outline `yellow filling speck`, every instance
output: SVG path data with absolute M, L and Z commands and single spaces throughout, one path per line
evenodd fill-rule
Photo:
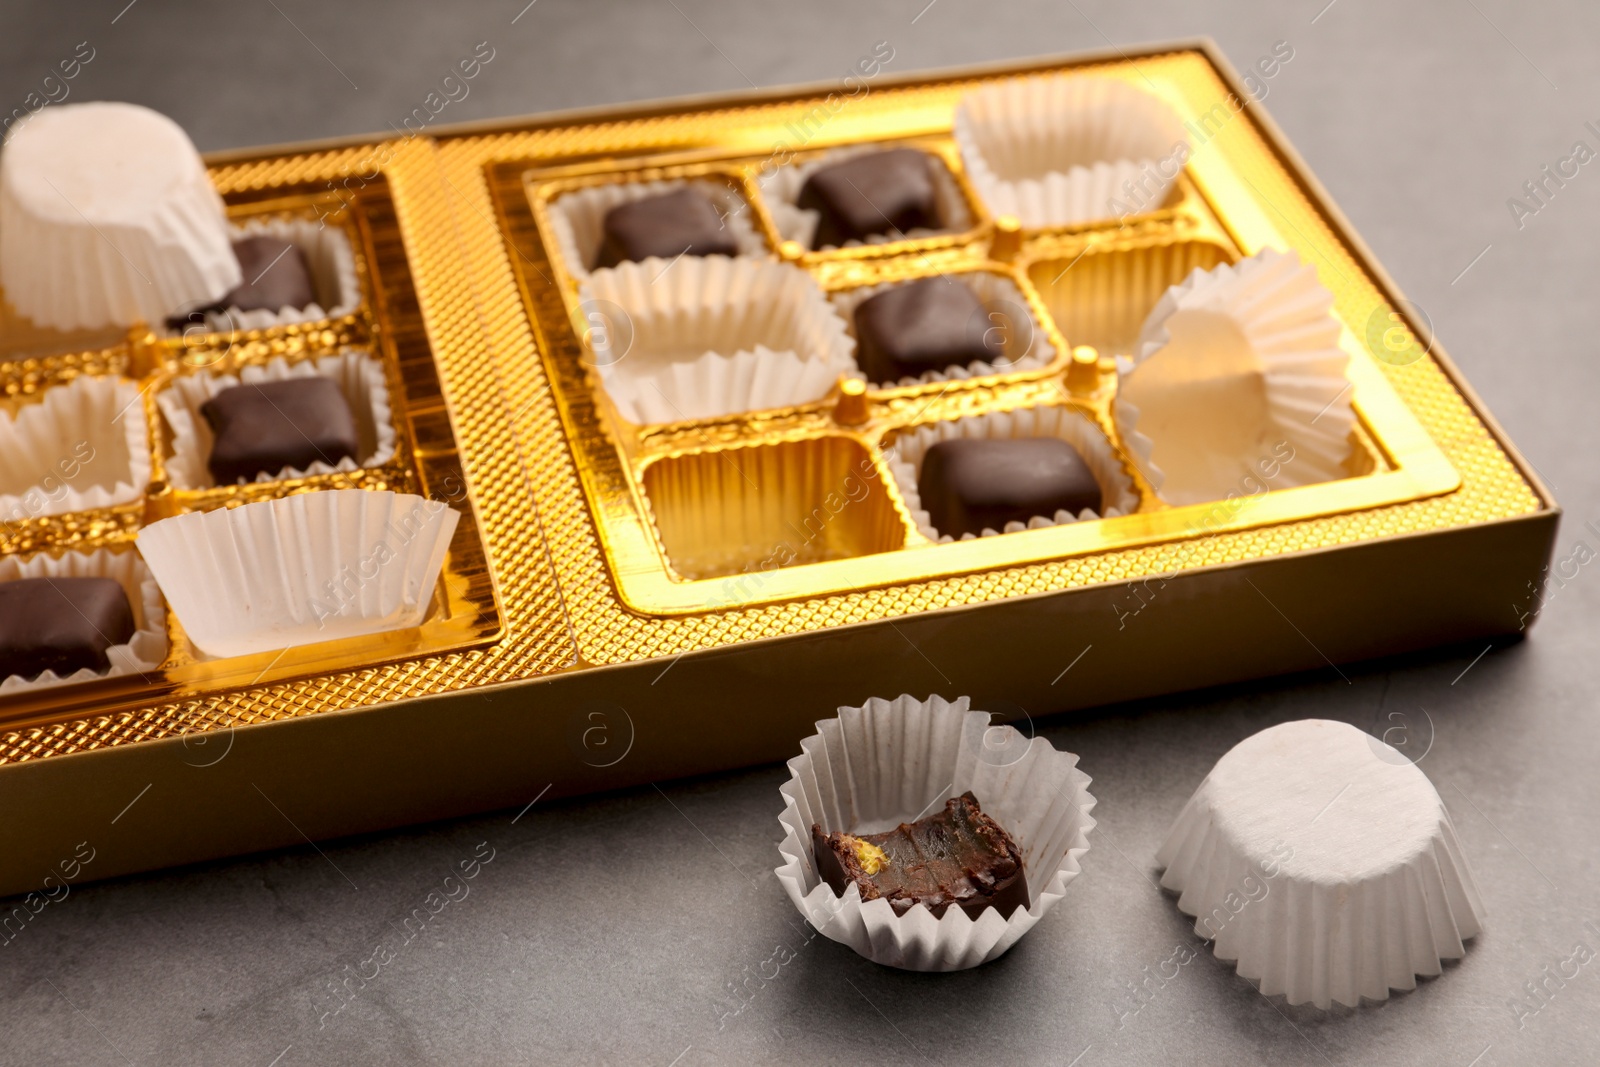
M 888 864 L 888 857 L 881 848 L 864 840 L 854 839 L 855 855 L 863 870 L 867 875 L 874 875 L 878 873 Z

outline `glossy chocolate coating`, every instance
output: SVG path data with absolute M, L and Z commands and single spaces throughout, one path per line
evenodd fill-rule
M 814 850 L 822 878 L 840 895 L 854 882 L 863 901 L 885 898 L 899 915 L 921 902 L 936 919 L 953 903 L 975 919 L 988 907 L 996 907 L 1004 918 L 1029 901 L 1020 850 L 1007 832 L 981 810 L 971 791 L 947 801 L 942 811 L 884 833 L 857 836 L 838 832 L 824 835 L 819 824 L 813 827 Z M 887 856 L 887 863 L 869 874 L 856 849 L 858 841 L 876 846 Z
M 301 249 L 293 243 L 271 235 L 256 235 L 234 243 L 233 250 L 240 264 L 243 282 L 219 302 L 221 308 L 278 311 L 285 307 L 300 310 L 316 301 L 316 293 L 307 262 Z
M 670 260 L 684 253 L 701 256 L 738 254 L 738 247 L 711 199 L 704 191 L 690 186 L 667 193 L 621 204 L 607 212 L 603 224 L 603 240 L 597 267 L 613 267 L 628 261 L 641 261 L 652 256 Z
M 31 680 L 48 669 L 65 678 L 83 668 L 104 672 L 110 665 L 106 649 L 129 642 L 136 631 L 134 617 L 123 587 L 113 579 L 96 577 L 43 577 L 0 582 L 0 679 L 16 674 Z
M 218 486 L 255 481 L 258 474 L 276 475 L 285 468 L 305 469 L 318 460 L 333 466 L 343 459 L 358 457 L 359 441 L 355 418 L 336 382 L 318 375 L 231 387 L 220 392 L 199 409 L 215 435 L 207 466 Z
M 813 248 L 833 247 L 879 234 L 899 235 L 920 228 L 936 229 L 941 227 L 931 159 L 921 150 L 901 148 L 858 155 L 812 172 L 802 187 L 797 202 L 798 208 L 820 212 L 820 217 L 812 243 Z
M 982 302 L 967 284 L 944 278 L 929 278 L 895 286 L 860 303 L 854 313 L 858 364 L 869 382 L 886 384 L 955 366 L 965 366 L 976 361 L 992 363 L 1003 358 L 1003 349 L 998 332 L 990 329 Z
M 1085 462 L 1071 445 L 1055 436 L 1006 439 L 953 439 L 935 443 L 924 456 L 917 483 L 921 502 L 936 530 L 959 539 L 965 532 L 980 536 L 984 528 L 1002 532 L 1008 522 L 1026 523 L 1034 517 L 1051 518 L 1062 509 L 1074 515 L 1087 508 L 1102 512 L 1102 489 Z

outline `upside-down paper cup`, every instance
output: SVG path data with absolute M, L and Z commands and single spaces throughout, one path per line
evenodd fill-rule
M 1315 719 L 1286 723 L 1255 734 L 1225 753 L 1185 806 L 1155 858 L 1165 869 L 1162 886 L 1178 892 L 1177 907 L 1196 919 L 1195 931 L 1267 995 L 1284 995 L 1291 1004 L 1358 1006 L 1361 999 L 1382 1000 L 1393 990 L 1414 989 L 1417 975 L 1440 975 L 1442 961 L 1464 956 L 1464 942 L 1482 931 L 1483 905 L 1443 802 L 1422 771 L 1390 745 L 1345 723 Z
M 550 203 L 549 213 L 556 244 L 570 274 L 581 282 L 587 279 L 599 259 L 604 237 L 605 217 L 611 210 L 624 204 L 690 187 L 704 192 L 710 197 L 739 251 L 740 256 L 762 257 L 768 254 L 765 240 L 758 231 L 750 206 L 731 186 L 713 179 L 668 179 L 656 181 L 615 183 L 588 187 L 561 195 Z
M 1237 263 L 1195 272 L 1169 289 L 1147 319 L 1132 359 L 1119 360 L 1122 372 L 1112 412 L 1133 461 L 1167 502 L 1180 505 L 1215 501 L 1253 482 L 1259 464 L 1273 462 L 1275 489 L 1343 478 L 1355 419 L 1347 355 L 1339 344 L 1341 325 L 1331 312 L 1334 297 L 1296 254 L 1267 249 Z
M 1028 523 L 1011 522 L 1002 530 L 984 529 L 981 537 L 1130 514 L 1138 509 L 1138 498 L 1133 483 L 1117 454 L 1097 425 L 1081 414 L 1064 407 L 1046 406 L 995 412 L 925 424 L 898 435 L 886 458 L 898 489 L 920 532 L 934 542 L 947 543 L 956 539 L 932 526 L 930 514 L 922 505 L 918 483 L 924 457 L 932 446 L 942 440 L 1041 437 L 1058 437 L 1067 442 L 1085 462 L 1101 487 L 1104 514 L 1088 508 L 1075 515 L 1063 510 L 1048 516 L 1034 516 Z M 961 540 L 973 540 L 974 534 L 963 533 Z
M 862 155 L 885 150 L 885 146 L 868 145 L 837 149 L 801 163 L 781 166 L 759 176 L 757 182 L 780 239 L 795 241 L 810 250 L 820 218 L 817 211 L 799 208 L 798 200 L 808 178 L 818 169 Z M 941 224 L 938 228 L 915 228 L 903 234 L 873 234 L 862 240 L 849 240 L 842 246 L 827 245 L 817 251 L 881 244 L 896 240 L 918 240 L 943 234 L 964 232 L 973 226 L 973 217 L 956 181 L 942 158 L 933 153 L 926 153 L 933 178 L 935 201 Z
M 1152 95 L 1116 79 L 1079 75 L 1046 75 L 1005 80 L 964 95 L 956 110 L 953 132 L 972 182 L 992 214 L 1014 216 L 1027 228 L 1076 224 L 1154 209 L 1162 204 L 1188 156 L 1184 126 L 1168 106 Z
M 431 601 L 460 514 L 444 504 L 409 494 L 350 489 L 306 493 L 225 509 L 185 514 L 151 524 L 140 532 L 136 543 L 192 643 L 209 657 L 235 656 L 419 626 Z
M 786 833 L 778 848 L 785 862 L 775 872 L 792 902 L 821 933 L 877 963 L 913 971 L 949 971 L 970 968 L 1001 956 L 1062 898 L 1067 884 L 1081 872 L 1080 859 L 1088 849 L 1094 801 L 1075 755 L 1058 751 L 1041 738 L 1028 739 L 1011 727 L 991 724 L 989 714 L 970 710 L 967 697 L 949 703 L 936 695 L 923 702 L 903 695 L 892 701 L 875 698 L 860 708 L 839 708 L 839 717 L 818 722 L 818 733 L 802 741 L 802 754 L 789 761 L 791 779 L 780 789 L 786 805 L 780 819 Z M 1005 919 L 992 907 L 973 919 L 960 907 L 950 907 L 937 919 L 920 903 L 898 916 L 886 898 L 863 902 L 854 884 L 841 897 L 819 875 L 812 844 L 812 827 L 819 824 L 824 832 L 873 833 L 912 821 L 971 790 L 984 811 L 1011 835 L 1021 852 L 1030 901 Z
M 212 430 L 199 409 L 207 402 L 227 388 L 302 377 L 322 376 L 336 382 L 355 419 L 359 446 L 357 457 L 344 457 L 335 465 L 319 460 L 304 469 L 287 467 L 277 472 L 257 474 L 256 482 L 267 482 L 382 466 L 394 457 L 397 439 L 382 365 L 364 352 L 347 352 L 293 364 L 278 356 L 263 365 L 246 366 L 237 374 L 214 375 L 203 372 L 177 376 L 157 397 L 157 404 L 172 431 L 171 444 L 172 454 L 166 465 L 168 481 L 178 489 L 211 488 L 215 483 L 208 466 L 213 439 Z
M 130 503 L 140 498 L 151 475 L 151 460 L 143 406 L 138 385 L 118 377 L 82 377 L 47 388 L 37 402 L 24 404 L 11 416 L 0 410 L 0 521 L 13 521 Z
M 790 264 L 714 256 L 666 261 L 654 258 L 594 272 L 580 290 L 582 309 L 601 319 L 606 329 L 590 331 L 590 359 L 606 391 L 624 418 L 639 424 L 714 417 L 820 400 L 843 374 L 859 377 L 845 324 L 808 273 Z
M 27 558 L 8 556 L 0 558 L 0 582 L 32 578 L 109 578 L 121 585 L 133 614 L 135 631 L 127 642 L 106 649 L 110 669 L 99 673 L 86 667 L 64 677 L 47 670 L 32 680 L 16 675 L 0 678 L 0 694 L 155 671 L 165 659 L 168 646 L 165 613 L 161 592 L 149 568 L 136 552 L 101 549 L 92 551 L 68 551 L 57 557 L 41 553 Z
M 990 330 L 999 332 L 1002 348 L 1002 359 L 996 362 L 974 361 L 968 364 L 927 371 L 917 377 L 906 377 L 894 382 L 873 383 L 880 386 L 907 386 L 1037 369 L 1048 365 L 1056 357 L 1056 351 L 1016 283 L 1006 276 L 986 271 L 963 271 L 946 274 L 942 280 L 948 284 L 967 286 L 983 306 L 984 319 L 970 325 L 979 337 Z M 855 337 L 855 311 L 864 301 L 908 282 L 894 281 L 831 293 L 829 299 L 847 323 L 851 337 Z
M 231 249 L 223 204 L 193 143 L 174 121 L 149 109 L 126 103 L 94 102 L 51 106 L 38 114 L 12 136 L 0 156 L 0 281 L 15 309 L 41 325 L 66 330 L 160 322 L 178 309 L 214 302 L 241 282 L 241 269 Z

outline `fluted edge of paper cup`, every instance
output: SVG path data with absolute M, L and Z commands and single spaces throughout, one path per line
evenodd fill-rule
M 0 520 L 53 516 L 78 511 L 122 505 L 140 499 L 152 474 L 150 447 L 139 386 L 121 378 L 84 376 L 46 389 L 38 402 L 24 405 L 11 418 L 0 412 L 0 472 L 31 457 L 39 480 L 10 493 L 0 492 Z M 103 456 L 112 477 L 78 487 L 74 485 L 87 467 L 94 465 Z M 43 482 L 46 477 L 61 483 L 60 493 L 52 493 Z M 42 496 L 43 503 L 34 503 L 34 496 Z
M 27 557 L 0 557 L 0 582 L 38 577 L 107 577 L 121 584 L 134 614 L 135 632 L 128 642 L 107 648 L 108 670 L 99 672 L 84 668 L 64 677 L 48 670 L 31 680 L 13 674 L 0 681 L 0 695 L 134 674 L 144 674 L 158 669 L 166 657 L 168 646 L 165 610 L 162 595 L 155 577 L 137 552 L 100 549 L 88 552 L 68 551 L 56 558 L 42 553 Z
M 879 964 L 914 971 L 950 971 L 970 968 L 1000 957 L 1063 897 L 1067 884 L 1081 872 L 1081 857 L 1089 850 L 1095 801 L 1074 754 L 1058 751 L 1041 738 L 1028 739 L 1011 727 L 992 725 L 988 714 L 969 710 L 968 697 L 951 702 L 935 696 L 921 702 L 905 694 L 892 701 L 876 698 L 859 708 L 839 708 L 839 717 L 818 722 L 818 732 L 802 741 L 802 753 L 787 763 L 792 776 L 782 788 L 784 837 L 778 848 L 784 862 L 774 871 L 793 904 L 821 933 Z M 986 812 L 1007 830 L 1021 851 L 1031 902 L 1004 919 L 991 907 L 975 920 L 953 905 L 938 920 L 920 903 L 898 916 L 887 900 L 862 901 L 855 885 L 839 896 L 817 875 L 810 828 L 869 832 L 915 818 L 970 789 Z
M 414 495 L 361 489 L 312 492 L 162 520 L 141 529 L 136 542 L 169 604 L 195 646 L 210 657 L 236 656 L 413 627 L 425 621 L 460 513 L 442 503 Z
M 811 402 L 824 396 L 841 375 L 859 377 L 847 326 L 808 272 L 789 264 L 712 255 L 669 262 L 654 258 L 595 271 L 579 290 L 583 305 L 609 309 L 603 314 L 625 316 L 632 346 L 613 357 L 614 347 L 589 342 L 589 357 L 595 373 L 623 419 L 642 424 L 708 418 Z M 691 359 L 670 358 L 698 349 L 701 354 Z
M 1061 510 L 1050 516 L 1034 516 L 1028 523 L 1010 522 L 1003 531 L 986 528 L 978 535 L 964 533 L 959 540 L 964 540 L 1131 514 L 1140 506 L 1135 488 L 1115 449 L 1096 423 L 1069 408 L 1049 406 L 988 413 L 926 424 L 900 434 L 886 454 L 895 483 L 920 534 L 937 543 L 949 543 L 957 539 L 933 527 L 930 514 L 922 505 L 918 483 L 922 461 L 929 448 L 939 441 L 962 438 L 1008 438 L 1053 435 L 1069 442 L 1089 467 L 1102 489 L 1102 504 L 1110 500 L 1103 513 L 1088 508 L 1075 515 Z
M 1140 408 L 1125 396 L 1129 380 L 1173 343 L 1172 330 L 1186 311 L 1228 315 L 1248 341 L 1262 368 L 1270 432 L 1293 447 L 1293 459 L 1282 463 L 1272 480 L 1278 489 L 1345 478 L 1355 418 L 1347 353 L 1339 345 L 1341 325 L 1332 312 L 1334 297 L 1296 253 L 1266 249 L 1236 263 L 1194 270 L 1185 280 L 1169 288 L 1145 322 L 1133 354 L 1117 358 L 1121 385 L 1112 407 L 1113 418 L 1132 459 L 1162 497 L 1175 504 L 1201 503 L 1222 498 L 1239 485 L 1219 483 L 1203 489 L 1177 489 L 1159 464 L 1162 450 L 1179 444 L 1161 442 L 1140 429 Z M 1253 457 L 1234 457 L 1243 468 Z
M 214 375 L 203 371 L 174 377 L 166 388 L 157 394 L 157 405 L 171 430 L 171 454 L 166 463 L 167 480 L 177 489 L 202 489 L 216 486 L 208 467 L 213 436 L 199 409 L 223 390 L 239 385 L 317 376 L 336 381 L 356 421 L 362 454 L 356 458 L 346 457 L 333 465 L 319 460 L 304 468 L 286 467 L 277 472 L 257 474 L 256 484 L 381 466 L 394 458 L 398 440 L 383 366 L 367 352 L 357 350 L 293 363 L 277 356 L 265 364 L 245 367 L 237 374 Z
M 245 310 L 235 307 L 206 313 L 204 331 L 219 333 L 243 332 L 340 318 L 352 314 L 360 307 L 362 296 L 355 256 L 347 233 L 341 226 L 322 224 L 310 219 L 264 218 L 246 221 L 230 228 L 230 241 L 234 242 L 255 236 L 273 236 L 289 242 L 300 249 L 319 298 L 303 308 L 257 309 Z M 169 334 L 180 332 L 163 327 Z
M 1428 783 L 1438 814 L 1425 847 L 1385 870 L 1350 881 L 1291 872 L 1292 850 L 1281 866 L 1248 857 L 1217 822 L 1209 775 L 1191 796 L 1156 853 L 1163 888 L 1177 894 L 1176 907 L 1195 921 L 1195 935 L 1213 942 L 1213 952 L 1269 996 L 1283 995 L 1289 1004 L 1311 1004 L 1322 1009 L 1385 1000 L 1391 992 L 1415 989 L 1417 977 L 1441 975 L 1443 962 L 1464 957 L 1467 942 L 1484 930 L 1483 901 L 1442 800 Z M 1388 764 L 1421 775 L 1406 757 L 1377 738 L 1363 738 L 1376 754 L 1386 750 Z M 1358 732 L 1346 723 L 1327 724 Z
M 1080 224 L 1153 209 L 1163 204 L 1187 157 L 1187 135 L 1177 115 L 1157 97 L 1116 79 L 1081 75 L 1044 75 L 1001 81 L 967 93 L 957 105 L 952 132 L 973 185 L 993 215 L 1013 215 L 1027 228 Z M 1001 159 L 1006 155 L 1027 156 L 1030 177 L 1010 180 L 1001 176 L 1008 169 Z M 1114 204 L 1132 197 L 1123 186 L 1128 181 L 1139 183 L 1139 207 L 1119 212 Z
M 1049 365 L 1057 353 L 1023 292 L 1011 278 L 983 271 L 950 272 L 946 277 L 955 283 L 965 285 L 973 291 L 989 314 L 1006 302 L 1027 312 L 1031 326 L 1029 342 L 1025 350 L 1000 363 L 973 361 L 966 365 L 928 371 L 917 377 L 905 377 L 893 382 L 872 383 L 880 388 L 911 386 L 949 380 L 958 380 L 1038 369 Z M 855 339 L 854 313 L 861 303 L 888 290 L 907 284 L 907 279 L 829 293 L 829 299 L 846 323 L 850 336 Z
M 736 190 L 721 181 L 703 178 L 676 178 L 642 182 L 623 182 L 587 187 L 562 194 L 551 201 L 548 210 L 554 238 L 568 272 L 581 283 L 593 273 L 603 240 L 605 215 L 618 206 L 687 187 L 702 189 L 708 193 L 729 230 L 741 257 L 761 258 L 770 255 L 765 239 L 758 230 L 750 206 Z
M 134 104 L 92 102 L 47 108 L 8 141 L 0 162 L 0 278 L 15 309 L 38 324 L 60 330 L 91 329 L 139 322 L 158 323 L 180 308 L 218 299 L 241 282 L 241 272 L 228 240 L 224 205 L 190 139 L 170 118 Z M 121 215 L 60 210 L 49 191 L 18 192 L 18 167 L 32 166 L 29 138 L 59 136 L 55 127 L 71 130 L 84 151 L 96 151 L 95 123 L 134 124 L 142 136 L 162 141 L 162 147 L 183 157 L 174 162 L 177 176 L 161 201 L 142 206 L 135 225 Z M 105 231 L 115 231 L 115 242 L 107 240 Z
M 828 245 L 813 249 L 812 243 L 820 217 L 816 211 L 798 208 L 798 199 L 806 181 L 815 170 L 859 156 L 887 150 L 897 146 L 864 145 L 832 150 L 802 163 L 786 164 L 758 176 L 757 184 L 781 240 L 796 242 L 808 250 L 821 251 L 877 245 L 900 240 L 915 240 L 968 231 L 974 224 L 974 217 L 944 158 L 920 148 L 930 159 L 936 200 L 942 225 L 937 228 L 915 228 L 903 234 L 873 234 L 862 240 L 850 240 L 841 245 Z

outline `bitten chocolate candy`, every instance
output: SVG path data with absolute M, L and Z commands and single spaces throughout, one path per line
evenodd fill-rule
M 49 669 L 64 678 L 83 668 L 104 672 L 110 666 L 107 649 L 130 641 L 136 629 L 132 610 L 122 586 L 112 579 L 96 577 L 42 577 L 0 582 L 0 679 L 16 674 L 31 680 Z
M 992 363 L 1003 358 L 1003 347 L 995 331 L 989 329 L 982 302 L 966 284 L 941 278 L 929 278 L 891 288 L 862 302 L 854 311 L 858 365 L 870 382 L 891 383 L 928 372 L 978 361 Z
M 1008 522 L 1026 523 L 1035 516 L 1049 518 L 1063 510 L 1076 515 L 1086 508 L 1102 512 L 1102 489 L 1081 456 L 1065 441 L 1051 436 L 1008 439 L 956 439 L 941 441 L 929 448 L 923 459 L 917 484 L 922 506 L 929 514 L 932 526 L 942 534 L 958 538 L 967 533 L 980 536 L 984 528 L 1002 532 Z
M 975 919 L 988 907 L 994 907 L 1006 918 L 1018 907 L 1027 907 L 1028 894 L 1020 850 L 1007 832 L 982 810 L 971 791 L 947 801 L 943 811 L 887 832 L 860 836 L 839 832 L 823 835 L 820 825 L 813 825 L 813 845 L 821 877 L 841 895 L 852 882 L 858 886 L 862 900 L 886 899 L 897 914 L 903 914 L 921 902 L 936 919 L 953 903 Z
M 223 390 L 199 408 L 215 436 L 207 466 L 218 486 L 254 481 L 259 474 L 275 475 L 285 468 L 305 469 L 318 460 L 333 466 L 343 459 L 357 457 L 359 442 L 355 420 L 344 395 L 334 381 L 317 375 L 233 387 Z
M 604 235 L 597 267 L 614 267 L 623 262 L 643 260 L 652 256 L 667 259 L 686 254 L 701 256 L 720 255 L 737 256 L 738 247 L 731 233 L 724 224 L 711 198 L 702 189 L 684 187 L 668 193 L 624 203 L 608 211 L 603 222 Z
M 941 227 L 931 161 L 925 153 L 914 149 L 895 149 L 855 156 L 839 163 L 817 169 L 806 179 L 796 203 L 800 209 L 819 211 L 820 217 L 811 247 L 838 246 L 876 234 L 902 234 L 917 228 L 935 229 Z

